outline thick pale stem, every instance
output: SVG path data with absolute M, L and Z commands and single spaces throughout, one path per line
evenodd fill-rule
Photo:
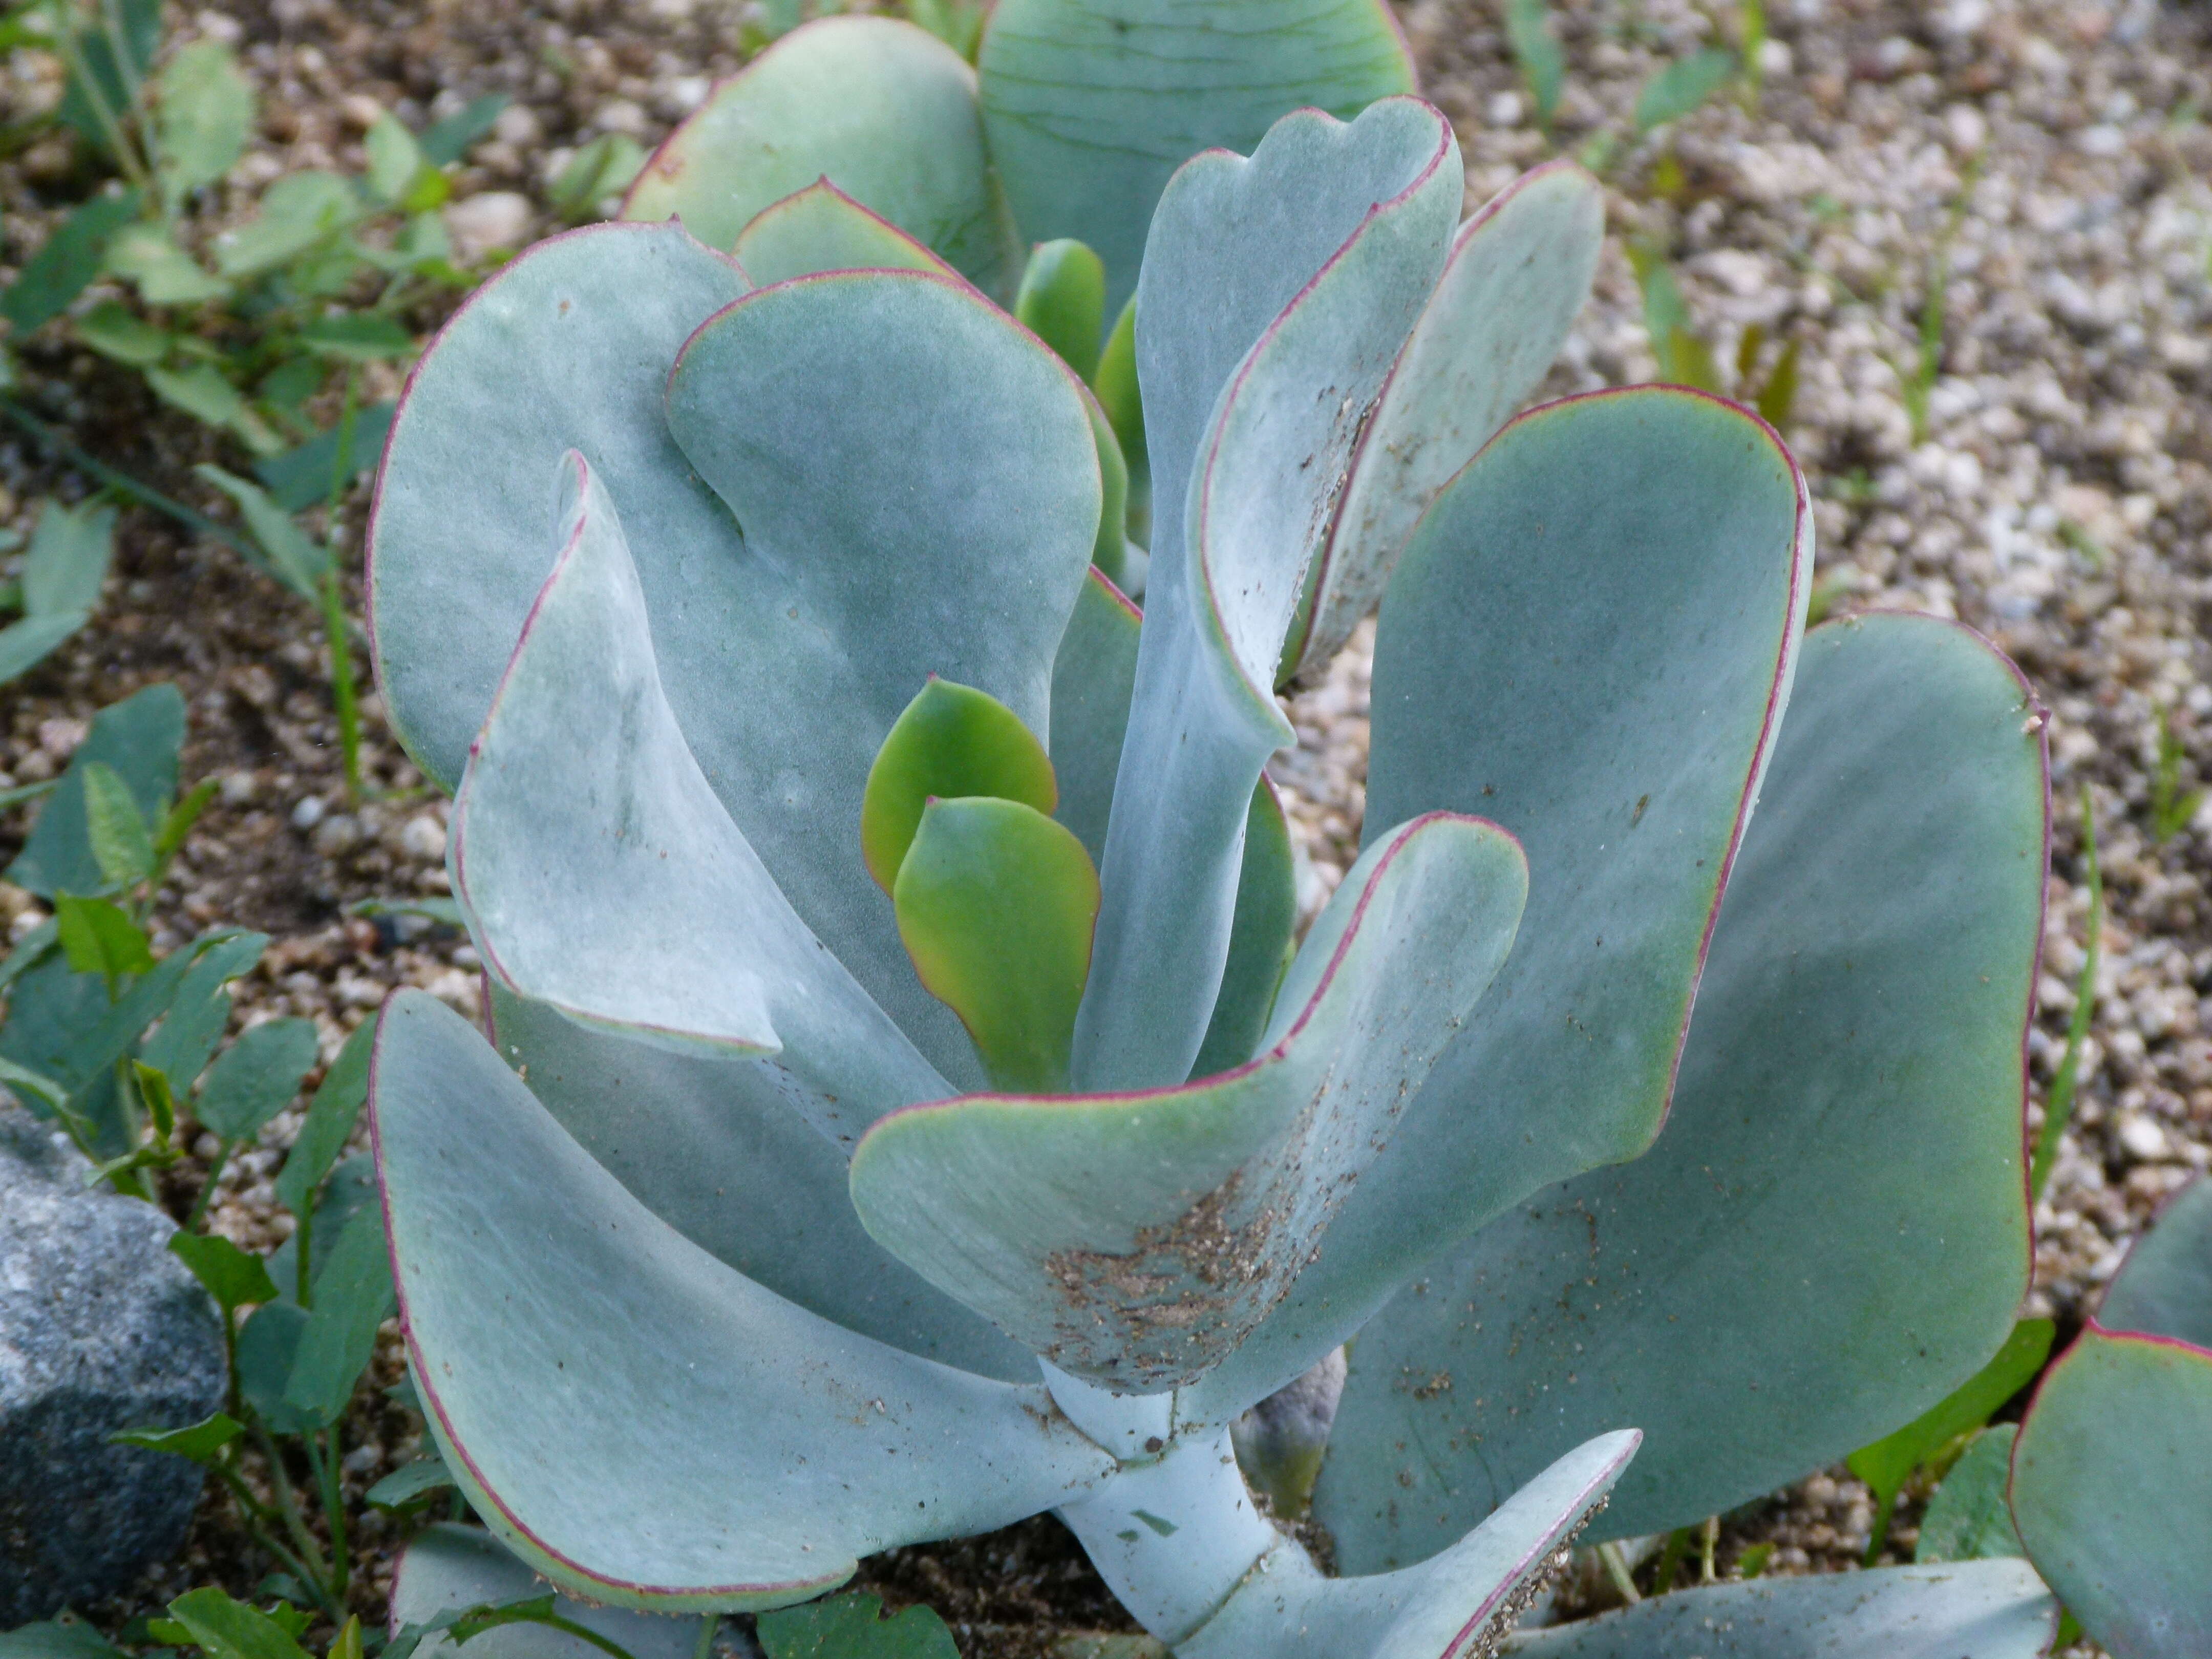
M 1121 1471 L 1087 1498 L 1059 1511 L 1117 1598 L 1152 1634 L 1172 1646 L 1202 1626 L 1240 1585 L 1260 1559 L 1284 1541 L 1271 1524 L 1258 1513 L 1238 1470 L 1225 1427 L 1200 1428 L 1176 1435 L 1171 1394 L 1127 1396 L 1047 1367 L 1047 1384 L 1070 1419 L 1123 1460 Z

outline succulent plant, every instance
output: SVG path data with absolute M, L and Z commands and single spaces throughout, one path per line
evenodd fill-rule
M 1587 290 L 1601 227 L 1596 188 L 1571 167 L 1533 173 L 1462 226 L 1458 150 L 1434 108 L 1393 96 L 1346 122 L 1309 111 L 1176 171 L 1150 221 L 1133 328 L 1156 505 L 1143 615 L 1092 567 L 1108 485 L 1085 388 L 1044 343 L 902 232 L 828 191 L 770 204 L 720 254 L 678 223 L 599 225 L 539 245 L 480 289 L 425 354 L 393 422 L 369 542 L 375 654 L 389 716 L 424 771 L 457 790 L 448 866 L 489 981 L 490 1042 L 429 997 L 404 993 L 380 1016 L 371 1086 L 377 1153 L 411 1367 L 441 1449 L 476 1510 L 526 1565 L 590 1601 L 664 1613 L 790 1605 L 844 1582 L 862 1554 L 1058 1512 L 1136 1619 L 1183 1656 L 1464 1656 L 1494 1646 L 1565 1540 L 1675 1528 L 1754 1498 L 1917 1415 L 1996 1351 L 2027 1281 L 2023 1042 L 2040 931 L 2047 819 L 2042 714 L 2015 670 L 1970 631 L 1930 617 L 1861 615 L 1803 633 L 1812 546 L 1805 483 L 1778 436 L 1732 404 L 1667 386 L 1574 397 L 1493 427 L 1532 390 Z M 1298 943 L 1291 842 L 1263 764 L 1294 735 L 1273 689 L 1298 616 L 1356 619 L 1388 583 L 1376 634 L 1364 852 Z M 2022 1564 L 1876 1574 L 1856 1602 L 1798 1583 L 1684 1594 L 1714 1616 L 1755 1601 L 1735 1651 L 1890 1653 L 1900 1629 L 1973 1630 L 1995 1659 L 2039 1650 L 2054 1607 Z M 1345 1576 L 1329 1576 L 1260 1510 L 1231 1455 L 1231 1425 L 1352 1340 L 1348 1374 L 1312 1500 Z
M 2021 1547 L 2081 1625 L 2116 1659 L 2174 1659 L 2212 1650 L 2212 1574 L 2206 1573 L 2207 1540 L 2212 1539 L 2212 1182 L 2201 1179 L 2169 1203 L 2150 1231 L 2132 1248 L 2088 1328 L 2044 1377 L 2014 1444 L 2008 1497 Z

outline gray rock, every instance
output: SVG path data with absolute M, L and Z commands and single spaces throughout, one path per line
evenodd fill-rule
M 180 1458 L 106 1443 L 112 1432 L 145 1426 L 176 1428 L 203 1419 L 222 1405 L 227 1382 L 222 1341 L 212 1302 L 166 1245 L 174 1224 L 149 1205 L 82 1187 L 89 1165 L 51 1128 L 13 1105 L 0 1105 L 0 1630 L 49 1616 L 64 1605 L 112 1593 L 179 1547 L 201 1487 L 201 1471 Z

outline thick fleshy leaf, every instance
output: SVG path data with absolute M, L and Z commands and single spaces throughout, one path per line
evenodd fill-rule
M 656 611 L 653 632 L 671 699 L 702 769 L 797 911 L 939 1070 L 958 1085 L 980 1075 L 959 1024 L 915 981 L 890 913 L 859 861 L 858 830 L 866 775 L 890 726 L 932 673 L 990 694 L 1048 743 L 1052 662 L 1088 569 L 1101 502 L 1095 449 L 1079 383 L 1039 342 L 967 284 L 902 271 L 821 274 L 756 292 L 702 327 L 685 347 L 668 383 L 668 422 L 690 464 L 744 527 L 744 553 L 726 573 L 734 603 L 682 666 L 691 695 L 716 711 L 693 717 L 676 690 L 668 625 Z
M 568 544 L 538 599 L 479 737 L 455 804 L 452 861 L 455 892 L 489 971 L 508 988 L 584 1023 L 689 1053 L 779 1054 L 798 1108 L 823 1133 L 846 1146 L 883 1110 L 944 1093 L 944 1081 L 800 921 L 723 807 L 686 745 L 661 684 L 642 593 L 611 501 L 580 456 L 571 455 Z
M 1926 1564 L 2024 1556 L 2025 1551 L 2011 1518 L 2006 1492 L 2017 1427 L 2009 1422 L 1979 1430 L 1948 1471 L 1923 1510 L 1914 1553 L 1915 1563 Z
M 1585 1622 L 1525 1633 L 1510 1650 L 1527 1659 L 2040 1659 L 2055 1634 L 2059 1609 L 2029 1567 L 2017 1561 L 1988 1561 L 1937 1566 L 1899 1567 L 1860 1573 L 1762 1579 L 1674 1592 Z
M 1917 1418 L 1875 1442 L 1852 1453 L 1847 1462 L 1850 1471 L 1866 1482 L 1876 1502 L 1878 1524 L 1886 1524 L 1889 1506 L 1917 1468 L 1933 1459 L 1954 1440 L 1987 1423 L 1999 1407 L 2038 1376 L 2049 1356 L 2056 1330 L 2053 1321 L 2038 1318 L 2020 1321 L 1990 1360 L 1955 1389 Z
M 983 692 L 933 677 L 900 714 L 870 769 L 862 804 L 860 836 L 867 872 L 887 894 L 891 890 L 931 799 L 985 797 L 1024 803 L 1042 813 L 1053 813 L 1058 802 L 1054 769 L 1044 748 L 1012 711 Z
M 1643 1150 L 1662 1121 L 1712 914 L 1790 687 L 1809 573 L 1811 520 L 1795 464 L 1773 436 L 1745 413 L 1693 392 L 1645 387 L 1568 401 L 1522 416 L 1441 495 L 1400 564 L 1378 627 L 1367 821 L 1376 827 L 1434 808 L 1493 816 L 1528 849 L 1530 908 L 1513 956 L 1388 1148 L 1345 1206 L 1322 1259 L 1235 1362 L 1202 1386 L 1208 1413 L 1235 1414 L 1294 1377 L 1358 1328 L 1421 1261 L 1548 1183 Z
M 2096 1319 L 2107 1328 L 2169 1337 L 2212 1350 L 2212 1180 L 2200 1178 L 2165 1205 L 2148 1231 L 2132 1246 L 2100 1306 Z
M 1198 1635 L 1176 1644 L 1177 1659 L 1242 1659 L 1261 1653 L 1272 1659 L 1475 1659 L 1492 1652 L 1540 1583 L 1554 1553 L 1577 1532 L 1634 1455 L 1639 1437 L 1626 1430 L 1601 1436 L 1566 1455 L 1455 1546 L 1425 1563 L 1392 1573 L 1359 1577 L 1323 1577 L 1302 1550 L 1292 1545 L 1272 1553 Z
M 1249 811 L 1230 945 L 1221 988 L 1205 1040 L 1193 1068 L 1193 1077 L 1206 1077 L 1238 1066 L 1252 1058 L 1270 1021 L 1279 991 L 1295 951 L 1297 915 L 1297 880 L 1290 829 L 1273 781 L 1263 775 L 1255 791 Z
M 1004 1381 L 1029 1382 L 1036 1376 L 1035 1360 L 980 1317 L 923 1280 L 868 1237 L 849 1205 L 847 1155 L 790 1109 L 787 1083 L 769 1060 L 709 1060 L 692 1058 L 588 1030 L 544 1006 L 515 998 L 492 981 L 489 1001 L 495 1045 L 556 1121 L 644 1206 L 696 1244 L 782 1297 L 876 1340 Z
M 1455 143 L 1440 114 L 1414 100 L 1389 99 L 1347 125 L 1309 110 L 1279 121 L 1249 160 L 1220 152 L 1198 157 L 1176 174 L 1155 218 L 1139 301 L 1138 350 L 1154 486 L 1153 533 L 1137 682 L 1101 875 L 1103 896 L 1093 971 L 1077 1030 L 1076 1079 L 1085 1090 L 1162 1087 L 1186 1078 L 1200 1050 L 1224 969 L 1246 815 L 1265 757 L 1293 735 L 1273 695 L 1275 670 L 1305 567 L 1325 531 L 1358 428 L 1441 269 L 1462 185 Z
M 1065 238 L 1042 243 L 1032 250 L 1017 291 L 1014 314 L 1050 346 L 1087 383 L 1095 373 L 1105 331 L 1105 271 L 1098 255 L 1080 240 Z
M 623 208 L 623 219 L 659 221 L 678 215 L 696 236 L 714 246 L 728 247 L 756 213 L 822 179 L 930 248 L 986 290 L 1006 296 L 1019 272 L 1020 252 L 988 159 L 975 99 L 976 75 L 956 52 L 914 24 L 884 16 L 825 17 L 791 32 L 726 82 L 668 137 L 633 184 Z
M 1407 825 L 1366 854 L 1315 925 L 1283 988 L 1266 1056 L 1239 1070 L 1179 1088 L 1130 1095 L 974 1097 L 912 1109 L 879 1122 L 854 1157 L 853 1200 L 869 1232 L 921 1273 L 1064 1370 L 1141 1392 L 1191 1380 L 1236 1347 L 1310 1261 L 1331 1217 L 1509 950 L 1527 883 L 1526 868 L 1512 840 L 1479 821 L 1437 816 Z
M 1136 672 L 1141 613 L 1102 572 L 1093 569 L 1085 584 L 1056 654 L 1052 684 L 1050 757 L 1060 794 L 1054 816 L 1076 835 L 1095 862 L 1102 858 Z
M 1897 614 L 1852 617 L 1809 635 L 1759 815 L 1732 872 L 1665 1131 L 1641 1158 L 1556 1186 L 1492 1224 L 1400 1293 L 1359 1334 L 1316 1502 L 1349 1565 L 1417 1560 L 1449 1539 L 1562 1450 L 1601 1429 L 1635 1424 L 1646 1443 L 1599 1526 L 1610 1536 L 1663 1531 L 1729 1509 L 1835 1459 L 1935 1403 L 1978 1369 L 2006 1339 L 2029 1273 L 2022 1046 L 2040 930 L 2047 819 L 2042 714 L 2013 666 L 1969 631 L 1933 617 Z
M 1129 487 L 1128 468 L 1118 440 L 1101 404 L 1086 390 L 1086 401 L 1091 421 L 1101 480 L 1102 505 L 1092 556 L 1093 565 L 1117 585 L 1131 580 L 1131 544 L 1127 535 Z
M 979 54 L 981 98 L 993 158 L 1026 238 L 1081 237 L 1099 252 L 1109 270 L 1108 314 L 1116 312 L 1136 284 L 1148 225 L 1171 173 L 1189 156 L 1214 147 L 1248 153 L 1279 116 L 1309 105 L 1348 118 L 1378 98 L 1413 89 L 1412 56 L 1387 7 L 1369 0 L 1115 0 L 1101 6 L 1064 0 L 1004 0 L 993 10 Z
M 2019 1534 L 2035 1567 L 2091 1637 L 2118 1659 L 2174 1659 L 2212 1651 L 2212 1575 L 2206 1572 L 2206 1541 L 2212 1537 L 2212 1351 L 2168 1338 L 2109 1332 L 2093 1323 L 2045 1376 L 2015 1441 L 2009 1497 Z
M 903 1542 L 988 1530 L 1067 1499 L 1104 1475 L 1111 1460 L 1055 1413 L 1041 1387 L 1012 1388 L 928 1363 L 843 1331 L 749 1281 L 654 1218 L 553 1121 L 465 1023 L 426 994 L 401 992 L 382 1012 L 372 1072 L 372 1119 L 410 1366 L 446 1463 L 480 1516 L 534 1570 L 597 1601 L 670 1611 L 786 1605 L 842 1581 L 860 1555 Z
M 735 238 L 734 255 L 751 282 L 762 286 L 828 270 L 847 269 L 908 269 L 954 276 L 953 269 L 920 242 L 858 203 L 824 178 L 760 210 Z
M 1558 160 L 1522 176 L 1459 228 L 1446 268 L 1360 437 L 1358 452 L 1327 548 L 1306 578 L 1310 598 L 1285 660 L 1285 669 L 1326 665 L 1380 598 L 1413 526 L 1445 485 L 1504 423 L 1542 379 L 1587 297 L 1604 232 L 1603 192 L 1596 180 L 1571 162 Z
M 685 588 L 678 562 L 701 577 L 742 557 L 738 530 L 670 439 L 660 410 L 666 370 L 695 327 L 748 289 L 737 267 L 675 227 L 599 225 L 557 236 L 521 254 L 472 295 L 424 351 L 392 423 L 368 534 L 368 580 L 378 682 L 396 732 L 418 765 L 448 789 L 455 787 L 534 599 L 563 545 L 556 532 L 561 458 L 580 450 L 623 509 L 657 619 L 680 626 L 689 614 L 678 595 L 716 614 L 731 602 L 726 577 L 708 594 Z
M 900 932 L 923 986 L 957 1012 L 996 1088 L 1027 1091 L 1065 1089 L 1074 1017 L 1087 973 L 1097 899 L 1097 873 L 1073 832 L 1019 801 L 979 797 L 929 802 L 900 868 L 893 895 Z
M 544 1585 L 535 1572 L 483 1529 L 447 1523 L 431 1526 L 409 1541 L 394 1567 L 390 1597 L 390 1630 L 394 1635 L 408 1625 L 427 1625 L 444 1613 L 530 1599 L 544 1594 Z M 635 1659 L 690 1659 L 699 1634 L 695 1622 L 592 1605 L 562 1595 L 555 1601 L 554 1612 L 612 1641 Z M 514 1623 L 473 1636 L 465 1646 L 472 1659 L 605 1659 L 602 1650 L 575 1636 L 535 1623 Z M 459 1651 L 441 1632 L 425 1640 L 415 1651 L 422 1656 Z

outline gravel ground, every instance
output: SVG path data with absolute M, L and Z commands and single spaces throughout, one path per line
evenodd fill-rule
M 2212 15 L 2201 4 L 2019 0 L 1772 0 L 1758 104 L 1723 98 L 1672 130 L 1614 152 L 1610 241 L 1595 294 L 1547 392 L 1652 378 L 1628 242 L 1671 248 L 1696 325 L 1727 365 L 1747 327 L 1799 343 L 1801 384 L 1788 434 L 1816 491 L 1820 601 L 1838 609 L 1905 606 L 1956 617 L 1987 632 L 2021 662 L 2051 708 L 2057 847 L 2034 1066 L 2038 1103 L 2063 1042 L 2088 920 L 2080 855 L 2082 790 L 2093 799 L 2111 908 L 2078 1109 L 2043 1206 L 2033 1310 L 2075 1326 L 2157 1203 L 2212 1159 L 2211 809 L 2160 845 L 2150 832 L 2161 714 L 2181 746 L 2180 788 L 2212 774 L 2212 691 L 2197 609 L 2212 595 L 2209 252 Z M 215 920 L 264 927 L 276 941 L 238 997 L 242 1024 L 294 1012 L 317 1019 L 328 1055 L 394 983 L 415 983 L 474 1013 L 477 962 L 462 939 L 345 917 L 351 899 L 442 891 L 443 808 L 392 744 L 370 701 L 370 802 L 349 811 L 337 778 L 326 669 L 312 617 L 214 550 L 131 514 L 103 616 L 0 702 L 0 787 L 52 774 L 95 708 L 158 678 L 179 679 L 193 712 L 186 774 L 224 780 L 162 914 L 176 939 Z M 610 131 L 651 143 L 737 63 L 746 9 L 723 0 L 561 0 L 544 5 L 238 1 L 195 13 L 187 27 L 235 40 L 264 96 L 264 132 L 233 179 L 237 205 L 286 169 L 362 164 L 358 139 L 380 106 L 419 122 L 495 88 L 517 100 L 461 173 L 453 228 L 465 251 L 516 246 L 554 228 L 541 193 L 574 144 Z M 1492 0 L 1422 0 L 1406 14 L 1433 96 L 1458 125 L 1475 203 L 1551 152 L 1512 71 Z M 1364 629 L 1321 684 L 1293 702 L 1301 746 L 1276 763 L 1304 852 L 1303 897 L 1316 909 L 1353 856 L 1364 806 L 1369 640 Z M 1598 0 L 1559 7 L 1571 71 L 1555 135 L 1570 149 L 1601 128 L 1626 134 L 1636 89 L 1661 62 L 1728 33 L 1686 0 Z M 197 501 L 187 465 L 215 454 L 204 432 L 150 405 L 131 380 L 63 342 L 22 353 L 88 446 Z M 951 1560 L 884 1562 L 877 1582 L 978 1621 L 969 1652 L 1016 1650 L 981 1631 L 1096 1607 L 1087 1592 L 1023 1589 L 1072 1580 L 1060 1545 L 1010 1533 Z M 1780 1569 L 1838 1570 L 1863 1550 L 1871 1505 L 1842 1470 L 1817 1475 L 1730 1522 L 1719 1558 L 1771 1539 Z M 69 155 L 44 143 L 0 166 L 0 261 L 21 262 L 68 195 Z M 226 1175 L 215 1224 L 242 1243 L 275 1242 L 270 1181 L 298 1120 L 288 1113 Z M 209 1576 L 236 1577 L 235 1542 L 210 1504 L 183 1560 L 129 1601 L 138 1608 Z M 415 1449 L 410 1418 L 364 1407 L 347 1482 L 356 1493 Z M 0 434 L 0 520 L 27 530 L 29 505 L 69 481 Z M 1930 277 L 1944 263 L 1942 349 L 1918 434 L 1906 408 Z M 15 119 L 58 91 L 53 73 L 23 59 L 0 93 Z M 37 919 L 26 896 L 0 887 L 0 916 L 21 931 Z M 1020 1580 L 998 1601 L 974 1593 L 974 1571 Z M 172 1195 L 187 1200 L 199 1176 L 189 1161 L 173 1173 Z M 1916 1513 L 1908 1504 L 1892 1539 L 1909 1553 Z M 374 1521 L 361 1551 L 380 1590 Z

